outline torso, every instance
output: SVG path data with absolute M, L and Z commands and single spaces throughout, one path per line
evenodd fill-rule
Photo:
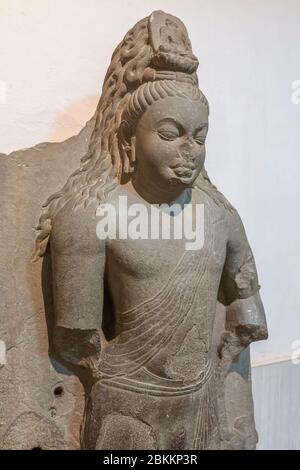
M 177 380 L 185 380 L 193 379 L 205 365 L 210 355 L 211 338 L 217 299 L 218 289 L 226 254 L 226 229 L 224 211 L 218 207 L 203 193 L 198 190 L 193 190 L 191 203 L 196 204 L 204 204 L 205 210 L 204 222 L 205 226 L 204 247 L 199 250 L 185 250 L 185 240 L 106 240 L 106 279 L 113 305 L 116 336 L 113 342 L 109 343 L 106 351 L 115 353 L 119 345 L 128 342 L 126 335 L 133 339 L 138 325 L 137 334 L 141 341 L 130 346 L 138 349 L 143 342 L 149 342 L 149 348 L 153 350 L 143 367 L 156 376 Z M 128 195 L 128 204 L 142 202 L 140 198 L 120 187 L 111 193 L 107 201 L 117 206 L 119 195 Z M 151 334 L 155 335 L 159 329 L 162 336 L 168 327 L 172 337 L 162 342 L 152 341 L 151 347 Z M 167 324 L 172 322 L 172 308 L 175 316 L 181 312 L 184 316 L 174 328 L 164 324 L 164 315 L 168 315 Z M 139 322 L 139 315 L 144 319 L 146 314 L 153 317 L 155 325 L 151 325 L 151 321 Z M 167 281 L 171 275 L 173 288 L 168 288 Z M 145 300 L 151 306 L 150 313 L 146 311 Z M 122 350 L 131 354 L 129 341 L 129 350 L 125 345 Z M 170 291 L 166 300 L 163 293 L 166 289 Z M 184 290 L 186 297 L 179 297 Z M 130 317 L 130 323 L 126 322 Z

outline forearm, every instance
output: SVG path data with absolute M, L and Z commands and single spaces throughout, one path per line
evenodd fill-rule
M 224 359 L 227 357 L 228 361 L 238 356 L 244 348 L 245 348 L 252 342 L 267 339 L 268 335 L 264 309 L 263 305 L 258 291 L 252 296 L 245 299 L 238 299 L 231 303 L 226 309 L 226 331 L 222 336 L 219 349 L 219 356 Z
M 100 331 L 96 329 L 90 329 L 68 328 L 60 326 L 55 326 L 53 333 L 53 342 L 54 350 L 58 358 L 71 365 L 84 367 L 93 370 L 99 358 L 101 350 L 101 346 Z
M 268 335 L 267 327 L 264 308 L 258 291 L 253 296 L 243 299 L 238 299 L 236 300 L 226 308 L 226 330 L 235 332 L 242 342 L 249 344 L 254 341 L 267 339 Z

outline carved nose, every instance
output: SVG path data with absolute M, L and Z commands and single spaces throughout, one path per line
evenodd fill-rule
M 189 155 L 190 160 L 193 162 L 195 161 L 196 157 L 195 153 L 194 152 L 190 152 Z
M 181 153 L 182 158 L 187 161 L 194 162 L 196 158 L 195 154 L 192 150 L 191 148 L 185 148 Z
M 182 152 L 183 154 L 187 153 L 191 153 L 193 148 L 194 148 L 194 143 L 193 139 L 189 139 L 185 141 L 182 147 Z

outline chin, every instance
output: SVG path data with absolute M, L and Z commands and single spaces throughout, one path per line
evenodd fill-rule
M 185 187 L 192 187 L 195 181 L 195 178 L 193 177 L 187 177 L 185 178 L 180 178 L 180 180 L 181 184 Z
M 193 186 L 197 177 L 197 176 L 193 174 L 189 176 L 177 176 L 173 177 L 172 182 L 174 186 L 177 185 L 183 187 L 181 188 L 185 188 L 192 187 Z
M 162 181 L 165 181 L 165 184 L 174 189 L 182 190 L 193 187 L 194 184 L 198 176 L 199 172 L 195 171 L 190 172 L 190 174 L 187 174 L 183 175 L 177 174 L 171 169 L 164 174 L 160 176 L 162 176 Z

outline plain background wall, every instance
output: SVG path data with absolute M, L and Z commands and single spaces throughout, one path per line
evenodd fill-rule
M 129 29 L 140 19 L 158 8 L 180 17 L 187 26 L 194 51 L 200 62 L 198 73 L 200 86 L 210 101 L 210 128 L 207 146 L 207 168 L 212 180 L 236 207 L 241 215 L 256 259 L 262 287 L 261 292 L 267 315 L 270 337 L 269 341 L 252 345 L 252 362 L 256 364 L 288 359 L 292 352 L 292 343 L 300 337 L 300 285 L 299 192 L 300 104 L 292 103 L 293 83 L 300 78 L 299 46 L 300 42 L 300 0 L 148 0 L 143 2 L 139 0 L 0 0 L 0 153 L 6 153 L 46 141 L 61 141 L 79 132 L 89 118 L 93 115 L 101 90 L 103 79 L 113 51 Z

